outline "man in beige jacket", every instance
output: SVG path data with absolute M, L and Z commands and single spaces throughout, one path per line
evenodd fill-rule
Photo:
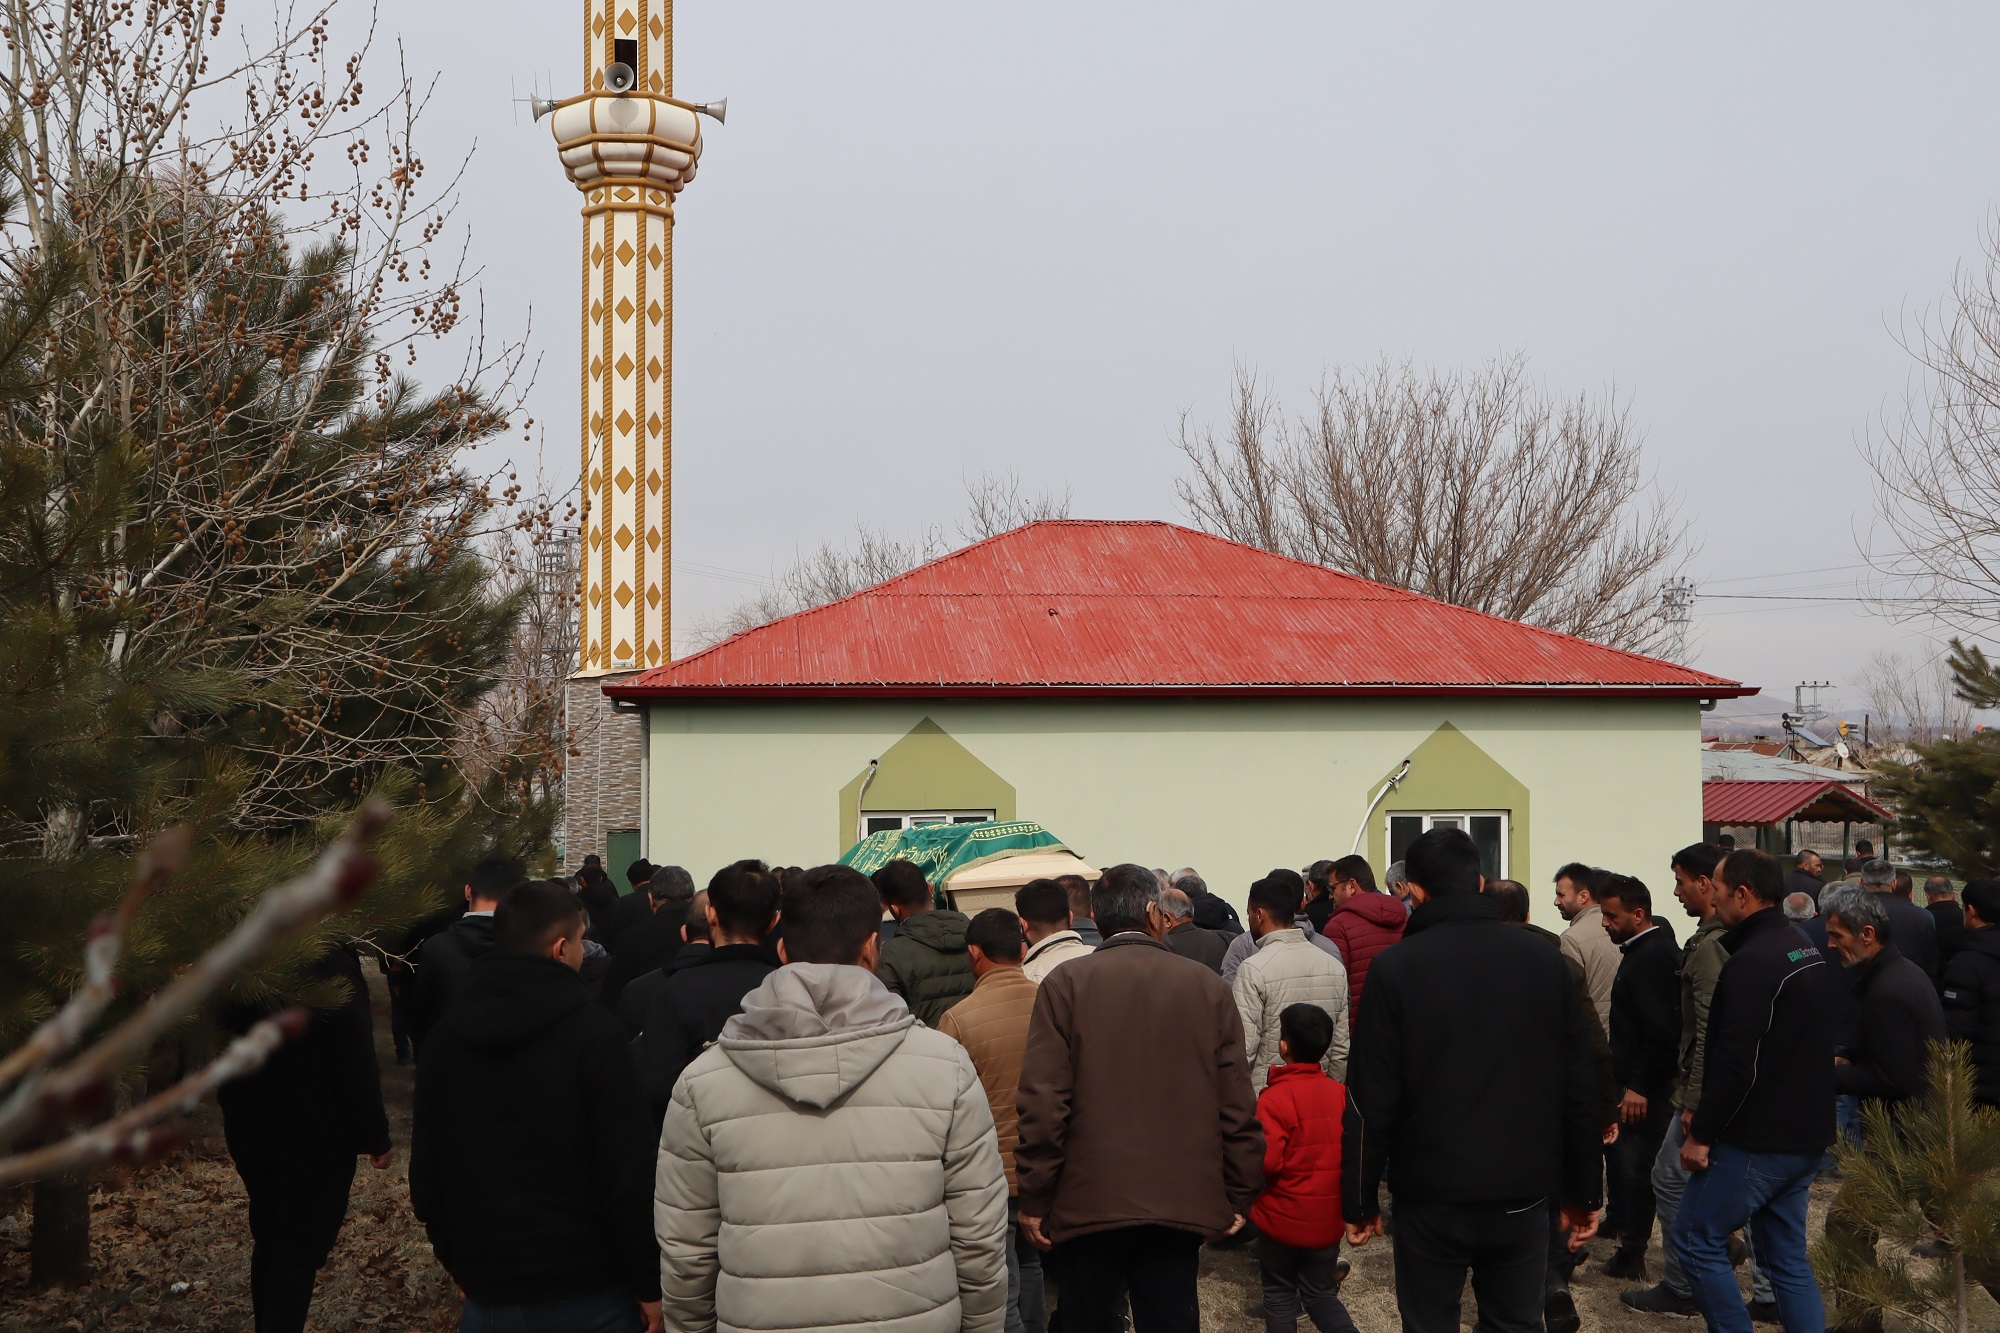
M 718 1040 L 689 1065 L 674 1088 L 661 1135 L 655 1190 L 655 1228 L 661 1251 L 664 1321 L 679 1333 L 707 1333 L 719 1326 L 773 1333 L 840 1326 L 892 1327 L 904 1333 L 1003 1333 L 1006 1296 L 1007 1185 L 985 1089 L 968 1054 L 952 1037 L 918 1025 L 907 1006 L 876 978 L 880 897 L 871 881 L 846 866 L 822 866 L 786 882 L 782 915 L 781 967 L 749 994 Z
M 1292 1004 L 1317 1004 L 1335 1023 L 1334 1039 L 1320 1062 L 1330 1077 L 1344 1081 L 1349 1043 L 1348 980 L 1343 960 L 1308 941 L 1296 923 L 1302 892 L 1291 880 L 1274 875 L 1254 882 L 1248 896 L 1248 922 L 1256 950 L 1238 966 L 1231 986 L 1244 1030 L 1246 1052 L 1254 1089 L 1262 1091 L 1272 1065 L 1279 1062 L 1280 1014 Z
M 1604 928 L 1601 910 L 1594 900 L 1593 888 L 1601 872 L 1576 862 L 1559 868 L 1555 878 L 1555 907 L 1569 925 L 1559 940 L 1560 948 L 1583 968 L 1590 993 L 1601 1024 L 1608 1033 L 1612 988 L 1623 956 Z
M 1014 1230 L 1019 1207 L 1014 1156 L 1018 1140 L 1018 1086 L 1038 986 L 1021 969 L 1026 940 L 1017 915 L 1002 908 L 990 908 L 972 918 L 965 936 L 976 981 L 973 992 L 942 1016 L 937 1029 L 963 1044 L 987 1093 L 1009 1189 L 1009 1228 L 1006 1333 L 1045 1333 L 1045 1299 L 1040 1253 Z

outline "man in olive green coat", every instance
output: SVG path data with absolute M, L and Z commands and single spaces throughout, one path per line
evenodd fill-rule
M 959 912 L 934 908 L 933 890 L 918 867 L 903 859 L 886 864 L 871 877 L 896 924 L 896 933 L 882 946 L 876 975 L 890 991 L 903 999 L 918 1020 L 934 1028 L 944 1013 L 972 992 L 976 980 L 966 946 L 967 917 Z

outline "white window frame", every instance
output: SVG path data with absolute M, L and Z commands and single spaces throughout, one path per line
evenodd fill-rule
M 1420 832 L 1428 832 L 1437 826 L 1434 821 L 1442 818 L 1467 821 L 1456 826 L 1470 834 L 1469 820 L 1475 816 L 1498 817 L 1500 825 L 1499 864 L 1503 876 L 1511 874 L 1511 833 L 1512 811 L 1498 809 L 1463 809 L 1430 811 L 1394 810 L 1385 813 L 1384 829 L 1384 851 L 1393 859 L 1393 818 L 1421 818 L 1423 822 Z
M 990 810 L 929 810 L 925 811 L 863 811 L 861 815 L 866 836 L 879 832 L 913 828 L 926 825 L 988 822 L 997 818 L 997 812 Z M 876 826 L 877 821 L 886 821 L 891 819 L 900 820 L 898 824 L 885 828 Z

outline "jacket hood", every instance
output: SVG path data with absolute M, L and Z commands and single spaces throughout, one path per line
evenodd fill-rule
M 2000 961 L 2000 930 L 1989 926 L 1968 932 L 1961 946 L 1963 950 L 1976 951 Z
M 1267 1088 L 1276 1086 L 1283 1081 L 1297 1079 L 1309 1079 L 1315 1077 L 1328 1077 L 1320 1063 L 1293 1063 L 1274 1063 L 1268 1068 Z
M 937 952 L 948 953 L 965 951 L 965 937 L 969 919 L 966 915 L 949 909 L 933 909 L 906 918 L 898 924 L 898 938 L 908 938 Z
M 1378 927 L 1399 929 L 1407 923 L 1409 916 L 1399 900 L 1387 893 L 1357 892 L 1336 910 L 1336 914 L 1351 913 Z
M 744 998 L 742 1011 L 726 1022 L 718 1043 L 732 1063 L 750 1079 L 791 1102 L 822 1109 L 863 1083 L 899 1048 L 916 1021 L 905 1003 L 866 969 L 849 965 L 800 963 L 778 968 Z
M 1429 899 L 1417 907 L 1408 919 L 1405 935 L 1415 935 L 1426 929 L 1443 924 L 1471 921 L 1500 921 L 1499 904 L 1485 893 L 1459 892 Z
M 495 939 L 494 917 L 491 912 L 476 914 L 466 914 L 453 921 L 448 928 L 450 932 L 467 937 L 483 948 L 492 945 Z
M 527 1046 L 591 1001 L 578 974 L 553 959 L 488 953 L 472 962 L 464 993 L 444 1021 L 476 1049 L 489 1055 L 504 1056 Z

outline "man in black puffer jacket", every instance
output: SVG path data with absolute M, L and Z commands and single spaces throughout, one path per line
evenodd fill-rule
M 1969 1043 L 1976 1073 L 1975 1098 L 1981 1103 L 2000 1107 L 2000 880 L 1981 879 L 1968 882 L 1962 893 L 1967 934 L 1947 970 L 1943 996 L 1949 1037 Z
M 466 1294 L 461 1329 L 580 1328 L 626 1333 L 660 1330 L 659 1258 L 650 1218 L 657 1137 L 622 1028 L 614 1016 L 592 1001 L 576 973 L 583 956 L 583 908 L 573 893 L 553 882 L 532 882 L 513 889 L 495 911 L 495 948 L 472 966 L 464 994 L 427 1042 L 418 1062 L 410 1172 L 412 1202 L 440 1262 Z

